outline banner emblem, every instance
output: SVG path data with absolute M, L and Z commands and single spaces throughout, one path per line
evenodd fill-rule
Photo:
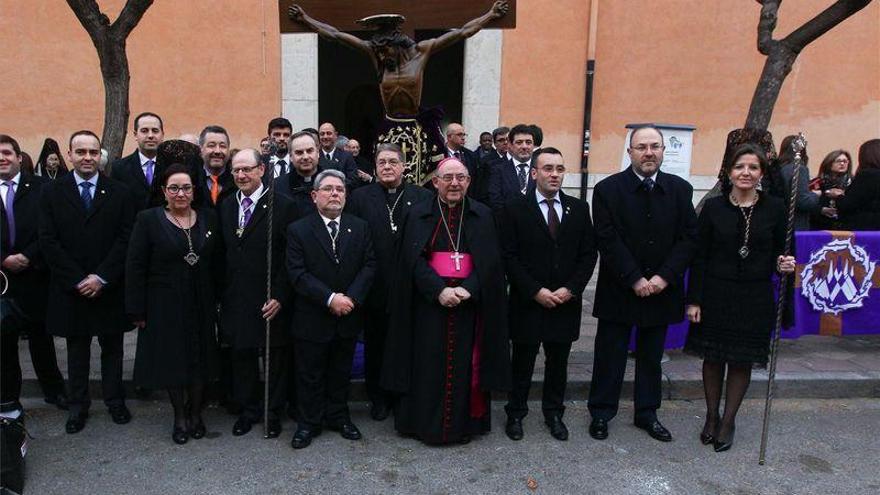
M 843 240 L 833 240 L 812 253 L 810 259 L 801 272 L 801 294 L 809 300 L 814 310 L 835 315 L 847 310 L 863 307 L 863 299 L 868 298 L 876 263 L 869 256 L 864 248 L 853 243 L 851 238 Z

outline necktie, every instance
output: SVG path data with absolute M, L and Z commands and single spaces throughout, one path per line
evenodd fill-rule
M 152 185 L 153 180 L 154 176 L 154 170 L 155 162 L 152 160 L 148 160 L 145 164 L 145 175 L 146 181 L 148 185 Z
M 553 239 L 556 239 L 559 225 L 560 221 L 556 211 L 554 207 L 555 199 L 545 199 L 544 201 L 548 207 L 548 218 L 547 216 L 548 229 Z
M 246 226 L 251 218 L 252 214 L 251 206 L 253 202 L 250 198 L 244 197 L 241 202 L 241 206 L 244 211 L 243 213 L 242 228 Z
M 9 247 L 14 246 L 15 238 L 14 200 L 15 193 L 14 188 L 15 183 L 10 180 L 2 183 L 7 186 L 5 198 L 5 209 L 8 225 Z
M 461 155 L 460 151 L 454 151 L 453 154 L 454 158 L 461 160 Z
M 283 160 L 278 160 L 276 163 L 277 170 L 276 177 L 281 175 L 287 172 L 286 167 L 287 166 L 285 161 Z
M 331 154 L 327 152 L 324 153 L 325 158 L 327 161 L 331 161 Z
M 80 185 L 82 189 L 81 196 L 83 202 L 86 210 L 89 211 L 92 201 L 92 196 L 90 192 L 90 188 L 94 185 L 89 182 L 82 182 Z
M 646 191 L 651 192 L 655 184 L 654 180 L 649 177 L 643 179 L 642 184 L 642 185 Z
M 219 177 L 213 174 L 209 176 L 211 181 L 212 181 L 210 194 L 211 198 L 213 204 L 216 204 L 219 196 L 220 191 L 219 182 Z
M 336 260 L 337 265 L 339 261 L 337 254 L 337 248 L 336 241 L 338 233 L 338 221 L 332 220 L 327 224 L 330 230 L 331 242 L 334 257 Z
M 519 163 L 518 166 L 519 170 L 518 175 L 519 184 L 521 192 L 525 192 L 526 188 L 527 181 L 526 172 L 527 164 L 523 163 Z

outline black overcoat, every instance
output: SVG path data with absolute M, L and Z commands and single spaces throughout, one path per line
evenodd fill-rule
M 600 266 L 593 315 L 600 319 L 641 326 L 656 326 L 680 322 L 684 316 L 684 291 L 683 276 L 694 255 L 696 247 L 696 217 L 692 201 L 693 189 L 689 183 L 674 175 L 658 171 L 655 188 L 649 193 L 630 167 L 599 182 L 594 189 L 593 204 L 594 221 L 600 256 Z M 635 293 L 631 286 L 642 277 L 648 280 L 658 274 L 670 285 L 658 295 L 640 298 Z
M 115 180 L 122 182 L 128 187 L 131 199 L 134 203 L 135 213 L 150 207 L 152 189 L 147 183 L 141 164 L 138 149 L 131 154 L 117 160 L 113 163 L 110 169 L 110 176 Z M 154 180 L 159 180 L 160 173 L 154 164 Z
M 146 320 L 146 327 L 139 330 L 135 364 L 136 370 L 135 376 L 140 384 L 152 388 L 168 388 L 185 386 L 192 382 L 193 373 L 201 373 L 204 380 L 209 381 L 217 375 L 217 344 L 215 334 L 216 310 L 215 285 L 219 268 L 216 253 L 219 237 L 216 215 L 210 208 L 197 210 L 198 220 L 190 233 L 194 251 L 200 258 L 193 267 L 183 260 L 189 249 L 184 231 L 167 218 L 163 207 L 155 207 L 139 212 L 132 234 L 126 261 L 125 308 L 130 320 Z
M 38 229 L 42 188 L 49 180 L 42 177 L 28 174 L 22 172 L 16 190 L 13 203 L 15 226 L 15 243 L 11 246 L 5 204 L 0 200 L 0 222 L 2 226 L 0 233 L 0 261 L 11 255 L 21 254 L 28 258 L 29 264 L 27 268 L 17 273 L 3 269 L 9 281 L 9 288 L 4 297 L 14 299 L 20 310 L 28 317 L 40 321 L 44 321 L 47 304 L 48 282 L 48 269 L 40 246 Z
M 396 233 L 392 231 L 389 219 L 386 197 L 388 193 L 380 184 L 374 183 L 355 190 L 346 206 L 350 213 L 363 219 L 369 224 L 377 263 L 377 271 L 366 305 L 378 310 L 386 309 L 388 305 L 392 276 L 396 268 L 398 244 L 408 215 L 414 205 L 432 198 L 432 193 L 425 188 L 411 184 L 402 185 L 403 190 L 395 211 L 396 225 L 399 229 Z
M 473 258 L 480 293 L 472 296 L 477 305 L 483 328 L 482 357 L 480 372 L 480 383 L 485 390 L 509 390 L 511 382 L 510 358 L 505 290 L 504 268 L 492 211 L 486 205 L 470 200 L 465 203 L 466 214 L 463 221 L 462 234 Z M 414 205 L 407 220 L 400 246 L 398 264 L 392 289 L 392 308 L 382 373 L 381 386 L 388 391 L 405 393 L 409 391 L 413 366 L 420 364 L 413 361 L 413 339 L 417 338 L 422 316 L 414 313 L 414 297 L 423 297 L 414 287 L 414 275 L 416 262 L 430 241 L 434 228 L 433 211 L 438 199 L 435 194 L 430 200 Z M 438 326 L 440 322 L 429 322 Z
M 562 214 L 556 240 L 551 237 L 545 218 L 537 202 L 535 189 L 522 196 L 517 197 L 508 202 L 503 211 L 500 227 L 506 270 L 510 285 L 509 302 L 510 339 L 516 342 L 532 343 L 547 342 L 573 342 L 579 338 L 582 307 L 582 294 L 593 273 L 597 258 L 595 234 L 587 203 L 560 192 Z M 548 310 L 532 299 L 542 287 L 553 291 L 561 287 L 567 287 L 574 297 L 563 305 Z
M 274 180 L 274 187 L 277 193 L 285 196 L 293 202 L 295 211 L 295 219 L 300 219 L 308 215 L 317 211 L 314 203 L 311 197 L 311 193 L 313 186 L 311 181 L 305 182 L 299 174 L 294 171 L 292 172 L 283 174 Z M 316 178 L 317 174 L 314 174 L 310 179 Z
M 267 270 L 267 237 L 269 194 L 264 192 L 256 204 L 251 219 L 240 235 L 237 234 L 239 219 L 239 203 L 237 194 L 230 195 L 221 203 L 219 211 L 220 229 L 222 236 L 224 275 L 221 296 L 220 329 L 224 336 L 224 341 L 230 343 L 234 349 L 243 349 L 265 347 L 265 321 L 262 317 L 262 306 L 266 302 Z M 287 227 L 294 219 L 293 203 L 286 197 L 273 193 L 274 199 L 272 217 L 272 297 L 281 303 L 281 310 L 270 323 L 270 347 L 285 346 L 288 342 L 289 317 L 292 309 L 291 291 L 285 270 L 286 236 Z
M 319 213 L 313 213 L 295 222 L 288 227 L 286 265 L 289 281 L 295 291 L 292 333 L 295 338 L 321 343 L 330 342 L 334 337 L 353 338 L 363 329 L 363 307 L 376 271 L 376 265 L 368 223 L 352 214 L 343 214 L 340 218 L 337 242 L 338 264 L 334 255 L 329 233 Z M 334 316 L 326 305 L 331 293 L 343 293 L 355 302 L 355 308 L 350 314 L 340 317 Z
M 133 203 L 126 185 L 102 175 L 99 176 L 91 208 L 87 212 L 74 179 L 75 174 L 71 173 L 58 180 L 47 183 L 43 189 L 40 226 L 40 243 L 50 271 L 49 302 L 47 313 L 47 328 L 50 334 L 63 337 L 110 334 L 131 330 L 132 326 L 124 311 L 124 275 L 126 251 L 134 217 Z M 107 282 L 97 298 L 87 298 L 80 295 L 75 287 L 88 275 L 94 273 Z

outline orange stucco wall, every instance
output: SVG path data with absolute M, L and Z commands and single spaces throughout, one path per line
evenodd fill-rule
M 519 0 L 517 4 L 517 27 L 503 34 L 500 118 L 502 125 L 512 126 L 518 123 L 534 123 L 540 125 L 544 133 L 544 145 L 558 147 L 564 154 L 569 170 L 579 170 L 583 136 L 583 113 L 585 96 L 587 55 L 590 9 L 590 0 Z
M 615 172 L 619 167 L 626 123 L 649 121 L 696 125 L 692 174 L 713 175 L 717 171 L 728 131 L 742 126 L 765 59 L 756 50 L 756 28 L 761 6 L 754 2 L 695 2 L 684 0 L 668 0 L 656 2 L 633 2 L 629 1 L 599 2 L 590 172 Z M 777 145 L 785 135 L 801 130 L 806 133 L 814 173 L 825 153 L 841 147 L 854 152 L 863 141 L 880 136 L 880 2 L 876 1 L 804 49 L 784 84 L 770 126 Z M 781 38 L 831 4 L 831 0 L 802 0 L 783 3 L 774 37 Z
M 267 120 L 280 113 L 280 44 L 277 2 L 270 0 L 237 0 L 233 2 L 156 0 L 128 39 L 127 50 L 131 72 L 130 108 L 132 118 L 144 109 L 156 112 L 164 118 L 166 138 L 176 137 L 183 133 L 197 133 L 207 124 L 221 124 L 230 132 L 233 147 L 256 146 L 265 133 Z M 88 128 L 102 134 L 104 94 L 97 54 L 88 36 L 63 0 L 0 0 L 0 45 L 5 53 L 3 82 L 0 86 L 0 131 L 14 135 L 25 150 L 36 156 L 45 137 L 53 137 L 63 143 L 73 130 Z M 121 0 L 98 0 L 102 10 L 114 21 L 125 2 Z M 136 147 L 130 131 L 125 148 L 128 152 Z

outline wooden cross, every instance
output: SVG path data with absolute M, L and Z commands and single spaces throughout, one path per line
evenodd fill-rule
M 363 31 L 364 27 L 356 23 L 357 20 L 371 15 L 393 13 L 405 16 L 406 20 L 402 27 L 403 32 L 413 39 L 415 30 L 441 30 L 459 28 L 467 22 L 485 13 L 493 4 L 493 0 L 447 0 L 443 1 L 429 0 L 359 0 L 355 2 L 348 0 L 279 0 L 280 33 L 288 33 L 311 32 L 301 25 L 292 21 L 288 15 L 288 8 L 294 4 L 300 5 L 312 18 L 331 25 L 343 31 Z M 510 0 L 510 9 L 506 16 L 489 25 L 489 28 L 516 28 L 516 0 Z

